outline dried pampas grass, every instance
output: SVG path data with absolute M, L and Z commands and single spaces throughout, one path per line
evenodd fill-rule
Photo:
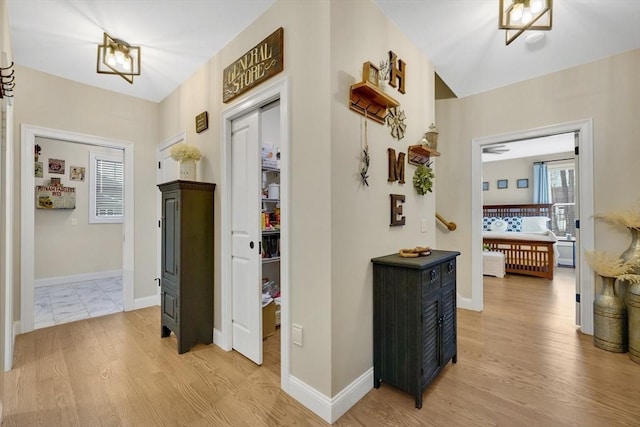
M 613 225 L 621 226 L 629 228 L 633 228 L 640 229 L 640 202 L 637 205 L 631 208 L 619 211 L 617 211 L 605 214 L 599 214 L 595 215 L 595 218 L 603 220 Z
M 626 262 L 618 257 L 601 251 L 586 251 L 585 255 L 588 262 L 598 275 L 606 277 L 617 277 L 629 273 L 637 266 L 637 260 L 626 261 Z
M 623 281 L 627 281 L 631 283 L 638 284 L 640 284 L 640 275 L 638 274 L 624 274 L 616 277 L 620 280 Z

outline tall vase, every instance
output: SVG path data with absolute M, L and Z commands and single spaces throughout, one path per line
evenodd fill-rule
M 196 161 L 191 159 L 187 159 L 180 162 L 180 179 L 183 180 L 196 181 Z
M 627 308 L 628 324 L 628 339 L 629 357 L 636 363 L 640 364 L 640 283 L 631 283 L 623 281 L 618 281 L 619 290 L 626 293 L 625 302 Z M 630 246 L 625 250 L 621 256 L 622 260 L 629 261 L 634 259 L 640 260 L 640 228 L 629 228 L 632 238 Z M 640 265 L 634 269 L 633 274 L 640 274 Z
M 624 353 L 628 350 L 627 319 L 627 311 L 625 305 L 615 293 L 614 287 L 615 277 L 611 277 L 601 276 L 602 280 L 602 287 L 600 292 L 596 297 L 593 304 L 594 308 L 594 333 L 593 340 L 596 347 L 612 352 Z

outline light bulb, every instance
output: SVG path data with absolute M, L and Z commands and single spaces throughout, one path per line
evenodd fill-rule
M 526 8 L 527 9 L 524 9 L 522 16 L 522 24 L 528 24 L 532 19 L 532 14 L 530 9 Z
M 108 65 L 112 67 L 116 65 L 116 61 L 115 56 L 113 51 L 112 50 L 107 54 L 107 58 L 106 61 Z
M 124 54 L 122 51 L 118 50 L 117 50 L 115 54 L 115 59 L 118 64 L 122 64 L 125 62 L 124 58 Z
M 544 0 L 531 0 L 530 4 L 530 8 L 532 13 L 535 14 L 539 13 L 543 8 L 544 4 Z
M 122 65 L 122 67 L 125 71 L 129 71 L 131 68 L 130 63 L 129 61 L 125 61 Z
M 511 12 L 511 20 L 515 22 L 519 22 L 522 20 L 523 14 L 523 5 L 522 3 L 518 3 L 513 5 L 513 8 Z

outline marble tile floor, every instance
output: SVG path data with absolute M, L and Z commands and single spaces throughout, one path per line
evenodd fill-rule
M 123 293 L 121 276 L 110 278 L 48 286 L 34 288 L 34 328 L 38 329 L 88 318 L 101 316 L 123 311 Z

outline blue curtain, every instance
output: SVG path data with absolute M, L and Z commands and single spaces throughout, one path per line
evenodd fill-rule
M 551 203 L 551 189 L 547 167 L 547 165 L 543 163 L 537 163 L 533 165 L 533 203 L 538 204 L 547 204 Z

